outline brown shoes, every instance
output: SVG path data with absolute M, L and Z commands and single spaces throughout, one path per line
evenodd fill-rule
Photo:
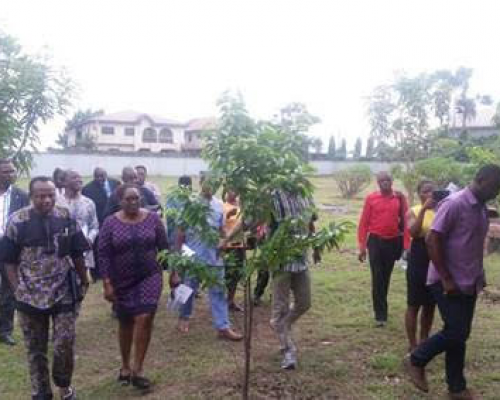
M 243 339 L 243 335 L 234 331 L 230 328 L 225 328 L 227 329 L 222 329 L 218 330 L 218 338 L 221 339 L 232 341 L 240 341 Z
M 462 391 L 457 393 L 453 393 L 449 392 L 447 397 L 451 400 L 479 400 L 481 397 L 478 396 L 468 389 L 466 389 Z
M 404 366 L 405 370 L 414 386 L 418 389 L 426 393 L 430 390 L 428 385 L 424 368 L 415 366 L 411 363 L 410 354 L 404 357 Z

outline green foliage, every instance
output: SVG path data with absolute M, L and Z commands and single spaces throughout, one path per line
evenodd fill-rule
M 328 149 L 328 154 L 330 159 L 334 159 L 336 155 L 336 146 L 335 137 L 333 136 L 331 136 L 329 140 Z
M 189 189 L 180 187 L 171 191 L 167 197 L 167 204 L 171 204 L 165 211 L 168 222 L 185 232 L 189 230 L 191 234 L 196 235 L 204 243 L 209 246 L 217 247 L 219 239 L 219 234 L 218 230 L 209 225 L 207 216 L 210 212 L 210 208 L 209 203 L 197 194 L 193 194 Z M 168 267 L 172 271 L 176 271 L 180 274 L 197 278 L 204 287 L 218 284 L 216 276 L 211 268 L 204 263 L 199 261 L 193 257 L 172 251 L 161 251 L 158 256 L 159 261 Z
M 72 129 L 78 129 L 79 125 L 93 118 L 104 114 L 104 110 L 96 110 L 88 109 L 86 110 L 77 110 L 70 119 L 67 119 L 65 123 L 65 127 L 62 133 L 59 134 L 56 143 L 64 149 L 68 148 L 68 131 Z M 95 138 L 87 134 L 86 134 L 81 138 L 76 140 L 75 147 L 80 148 L 87 150 L 94 150 L 96 146 Z
M 362 140 L 359 136 L 356 141 L 353 153 L 353 157 L 354 159 L 358 159 L 361 158 L 362 148 Z
M 337 151 L 336 153 L 336 157 L 339 159 L 344 160 L 347 158 L 347 145 L 346 140 L 344 137 L 341 141 L 341 145 Z
M 451 159 L 443 157 L 435 157 L 417 162 L 415 169 L 418 175 L 418 180 L 425 179 L 433 180 L 439 188 L 444 188 L 451 182 L 462 186 L 468 182 L 464 180 L 464 169 L 463 165 Z
M 21 47 L 13 37 L 0 32 L 0 156 L 12 156 L 21 169 L 27 170 L 31 162 L 31 152 L 37 149 L 39 142 L 39 125 L 48 121 L 58 115 L 64 114 L 69 106 L 74 87 L 64 70 L 58 70 L 51 66 L 47 57 L 35 56 L 24 54 Z
M 349 168 L 335 172 L 333 177 L 339 190 L 344 198 L 352 198 L 358 194 L 368 186 L 372 179 L 372 172 L 368 166 L 360 165 L 356 165 Z
M 366 152 L 365 156 L 367 159 L 371 159 L 374 157 L 375 153 L 374 143 L 374 139 L 373 137 L 369 137 L 367 143 Z

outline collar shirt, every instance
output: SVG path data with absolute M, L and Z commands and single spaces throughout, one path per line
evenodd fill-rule
M 464 294 L 473 294 L 481 291 L 485 285 L 485 276 L 483 266 L 483 258 L 484 242 L 488 229 L 489 224 L 486 205 L 479 202 L 470 189 L 466 188 L 449 196 L 439 204 L 431 229 L 441 234 L 444 254 L 444 261 L 455 283 Z M 432 284 L 440 281 L 439 273 L 431 262 L 428 273 L 427 283 Z
M 28 312 L 49 312 L 68 294 L 69 288 L 67 277 L 69 269 L 73 267 L 72 258 L 78 258 L 83 256 L 84 251 L 88 250 L 89 246 L 78 225 L 70 216 L 67 209 L 56 206 L 50 214 L 43 216 L 37 213 L 31 205 L 14 213 L 9 220 L 5 234 L 0 243 L 0 262 L 17 265 L 18 285 L 15 294 L 18 309 Z
M 372 234 L 384 239 L 393 239 L 403 235 L 404 239 L 404 248 L 408 250 L 410 242 L 410 237 L 405 217 L 408 209 L 407 201 L 404 195 L 393 192 L 389 195 L 384 195 L 377 191 L 367 196 L 360 219 L 358 227 L 358 244 L 360 250 L 365 250 L 367 244 L 368 236 Z M 403 234 L 401 231 L 401 225 L 403 225 Z
M 287 193 L 283 191 L 277 191 L 274 195 L 274 213 L 275 225 L 273 231 L 277 228 L 280 222 L 287 218 L 294 217 L 305 217 L 307 220 L 307 224 L 312 218 L 314 205 L 312 200 L 304 198 L 298 195 Z M 307 270 L 311 262 L 311 251 L 307 251 L 296 260 L 286 265 L 282 266 L 282 270 L 286 272 L 301 272 Z M 309 235 L 309 230 L 296 233 L 300 235 Z
M 106 192 L 106 197 L 109 198 L 111 196 L 112 192 L 111 186 L 109 180 L 106 179 L 103 186 L 104 188 L 105 194 Z
M 1 195 L 0 196 L 0 236 L 1 238 L 4 234 L 9 216 L 10 205 L 11 199 L 11 192 L 12 186 L 8 186 L 10 187 Z
M 63 196 L 57 198 L 57 205 L 68 209 L 71 218 L 75 220 L 79 225 L 84 235 L 90 244 L 93 244 L 99 232 L 99 227 L 95 205 L 93 201 L 85 196 L 79 195 L 76 197 L 71 199 Z M 85 256 L 86 264 L 87 268 L 94 268 L 95 264 L 92 251 L 86 251 Z
M 194 253 L 194 257 L 198 260 L 211 266 L 223 266 L 223 260 L 220 255 L 220 252 L 217 248 L 217 244 L 211 245 L 204 243 L 196 232 L 191 228 L 187 229 L 185 243 Z M 218 199 L 214 197 L 209 201 L 202 197 L 200 197 L 201 201 L 209 204 L 210 210 L 207 216 L 207 222 L 219 235 L 223 225 L 223 203 Z

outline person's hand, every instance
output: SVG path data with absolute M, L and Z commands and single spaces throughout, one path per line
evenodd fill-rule
M 226 248 L 227 246 L 227 239 L 220 239 L 217 247 L 218 250 L 222 250 Z
M 110 282 L 104 282 L 104 298 L 108 301 L 112 303 L 114 303 L 116 299 L 114 289 Z
M 426 200 L 422 207 L 423 210 L 430 210 L 435 208 L 436 204 L 435 200 L 434 200 L 431 198 L 430 198 Z
M 447 278 L 449 279 L 442 279 L 442 281 L 443 291 L 445 295 L 451 295 L 459 293 L 459 290 L 457 286 L 451 278 Z
M 360 249 L 358 256 L 358 260 L 362 263 L 364 263 L 367 257 L 367 250 L 365 249 L 361 250 Z

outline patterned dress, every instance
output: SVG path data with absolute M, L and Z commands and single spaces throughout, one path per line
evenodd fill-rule
M 167 248 L 167 242 L 165 228 L 159 216 L 154 213 L 149 213 L 144 220 L 134 224 L 123 222 L 115 215 L 110 216 L 104 223 L 101 229 L 99 239 L 99 264 L 103 278 L 109 278 L 114 289 L 116 297 L 115 309 L 119 318 L 125 318 L 141 314 L 155 312 L 161 294 L 163 281 L 162 274 L 162 269 L 156 259 L 158 251 Z

